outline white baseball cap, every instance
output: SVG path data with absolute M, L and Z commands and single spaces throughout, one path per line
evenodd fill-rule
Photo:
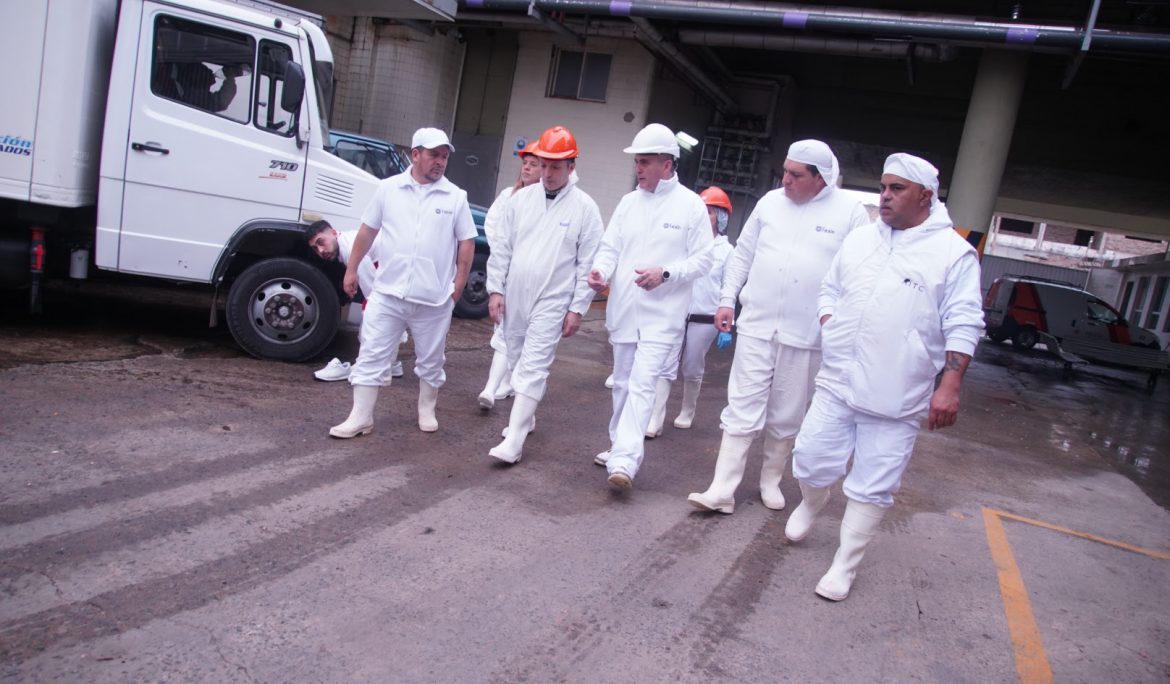
M 453 153 L 455 148 L 451 144 L 446 133 L 439 129 L 426 127 L 418 129 L 413 135 L 411 146 L 412 149 L 421 147 L 428 149 L 434 149 L 443 146 L 447 146 Z

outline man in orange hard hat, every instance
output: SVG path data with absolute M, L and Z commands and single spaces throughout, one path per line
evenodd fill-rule
M 821 362 L 821 341 L 815 306 L 820 284 L 843 239 L 853 230 L 870 222 L 863 204 L 837 189 L 838 163 L 828 145 L 815 139 L 793 142 L 783 164 L 783 186 L 764 195 L 743 226 L 725 272 L 720 304 L 715 317 L 716 328 L 730 332 L 737 296 L 743 308 L 737 324 L 736 348 L 728 386 L 728 404 L 720 416 L 723 436 L 713 478 L 706 491 L 689 494 L 688 501 L 697 508 L 731 514 L 734 508 L 734 493 L 744 474 L 748 449 L 757 435 L 765 433 L 759 492 L 765 507 L 782 511 L 786 502 L 779 486 L 799 428 L 812 396 L 814 379 Z
M 489 311 L 494 322 L 501 325 L 515 395 L 504 440 L 489 451 L 489 455 L 508 464 L 520 461 L 525 441 L 535 422 L 535 411 L 546 390 L 549 372 L 560 338 L 573 336 L 594 297 L 587 280 L 604 227 L 596 202 L 576 186 L 574 170 L 579 151 L 576 140 L 568 129 L 557 125 L 543 132 L 534 154 L 541 159 L 541 182 L 519 190 L 505 205 L 488 263 Z
M 661 436 L 665 420 L 666 406 L 672 382 L 680 371 L 683 377 L 684 387 L 681 409 L 673 424 L 676 428 L 687 429 L 691 427 L 705 370 L 706 355 L 719 332 L 714 326 L 714 314 L 719 305 L 724 269 L 733 249 L 726 236 L 732 209 L 731 200 L 722 189 L 712 185 L 699 194 L 706 206 L 714 240 L 712 248 L 712 268 L 708 274 L 694 281 L 690 306 L 688 311 L 686 333 L 680 349 L 672 354 L 657 387 L 655 408 L 646 435 L 648 439 Z

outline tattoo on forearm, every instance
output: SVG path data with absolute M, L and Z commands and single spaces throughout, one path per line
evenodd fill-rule
M 951 351 L 946 351 L 946 361 L 944 367 L 944 372 L 949 371 L 954 371 L 961 374 L 964 373 L 970 361 L 971 357 L 962 353 Z

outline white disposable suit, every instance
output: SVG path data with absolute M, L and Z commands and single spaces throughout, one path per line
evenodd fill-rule
M 603 230 L 599 209 L 591 198 L 571 181 L 551 200 L 546 199 L 545 187 L 539 183 L 520 189 L 504 206 L 503 215 L 496 227 L 497 234 L 488 262 L 488 292 L 504 295 L 504 313 L 501 328 L 512 374 L 511 382 L 515 391 L 538 401 L 544 397 L 550 367 L 560 340 L 565 316 L 570 311 L 582 315 L 586 313 L 594 294 L 586 283 Z
M 499 225 L 504 213 L 504 208 L 515 191 L 513 186 L 509 186 L 501 191 L 490 207 L 485 217 L 484 224 L 485 237 L 491 250 L 495 250 L 501 239 Z M 500 325 L 495 325 L 490 340 L 490 346 L 496 352 L 506 355 L 506 348 Z
M 661 376 L 673 382 L 680 372 L 685 381 L 700 381 L 705 374 L 705 358 L 718 333 L 711 321 L 689 321 L 691 315 L 713 317 L 719 305 L 724 269 L 734 249 L 725 235 L 719 235 L 714 238 L 712 246 L 712 267 L 707 275 L 696 279 L 692 286 L 692 297 L 688 312 L 688 323 L 685 330 L 685 342 L 675 347 Z
M 815 303 L 822 278 L 847 234 L 870 221 L 863 204 L 830 185 L 804 204 L 795 204 L 782 189 L 772 190 L 761 199 L 745 223 L 724 273 L 720 307 L 734 307 L 737 297 L 743 308 L 736 322 L 737 344 L 728 386 L 728 405 L 721 415 L 722 428 L 729 434 L 755 437 L 762 429 L 777 441 L 795 436 L 813 393 L 812 380 L 819 365 L 820 334 Z
M 955 232 L 946 207 L 938 202 L 923 225 L 896 231 L 880 221 L 853 232 L 845 241 L 825 277 L 818 299 L 818 315 L 831 315 L 822 328 L 822 366 L 816 377 L 816 394 L 796 440 L 792 470 L 803 486 L 827 487 L 844 475 L 851 454 L 854 462 L 842 488 L 851 500 L 883 507 L 890 507 L 910 458 L 919 423 L 927 411 L 937 375 L 942 371 L 948 350 L 972 356 L 983 327 L 980 291 L 980 272 L 975 250 Z
M 428 385 L 438 389 L 444 382 L 444 345 L 452 308 L 458 244 L 463 240 L 474 239 L 477 233 L 464 191 L 445 178 L 425 185 L 414 182 L 409 169 L 382 181 L 362 216 L 362 223 L 379 232 L 374 241 L 379 245 L 379 264 L 363 315 L 358 358 L 351 370 L 350 384 L 380 387 L 384 371 L 394 361 L 401 334 L 408 329 L 413 338 L 416 355 L 415 374 Z
M 607 467 L 610 473 L 621 472 L 633 479 L 642 463 L 644 437 L 654 403 L 657 380 L 684 330 L 686 315 L 690 305 L 693 281 L 711 271 L 713 236 L 705 205 L 698 195 L 678 183 L 677 177 L 658 181 L 653 193 L 639 188 L 625 195 L 617 206 L 604 235 L 593 266 L 610 285 L 605 323 L 614 352 L 613 412 L 608 430 L 611 442 Z M 650 291 L 635 285 L 635 269 L 661 267 L 670 277 Z

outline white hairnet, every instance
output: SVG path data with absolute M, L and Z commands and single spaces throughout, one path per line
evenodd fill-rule
M 931 204 L 932 210 L 939 204 L 939 184 L 937 168 L 924 159 L 905 153 L 894 153 L 887 158 L 883 170 L 883 174 L 891 174 L 919 184 L 932 191 Z
M 717 232 L 721 235 L 725 235 L 727 231 L 729 223 L 729 212 L 725 209 L 721 207 L 712 207 L 716 213 L 716 226 Z
M 828 145 L 821 141 L 813 139 L 807 139 L 792 143 L 788 150 L 787 159 L 816 167 L 826 184 L 831 187 L 836 187 L 839 170 L 838 160 L 832 152 Z

